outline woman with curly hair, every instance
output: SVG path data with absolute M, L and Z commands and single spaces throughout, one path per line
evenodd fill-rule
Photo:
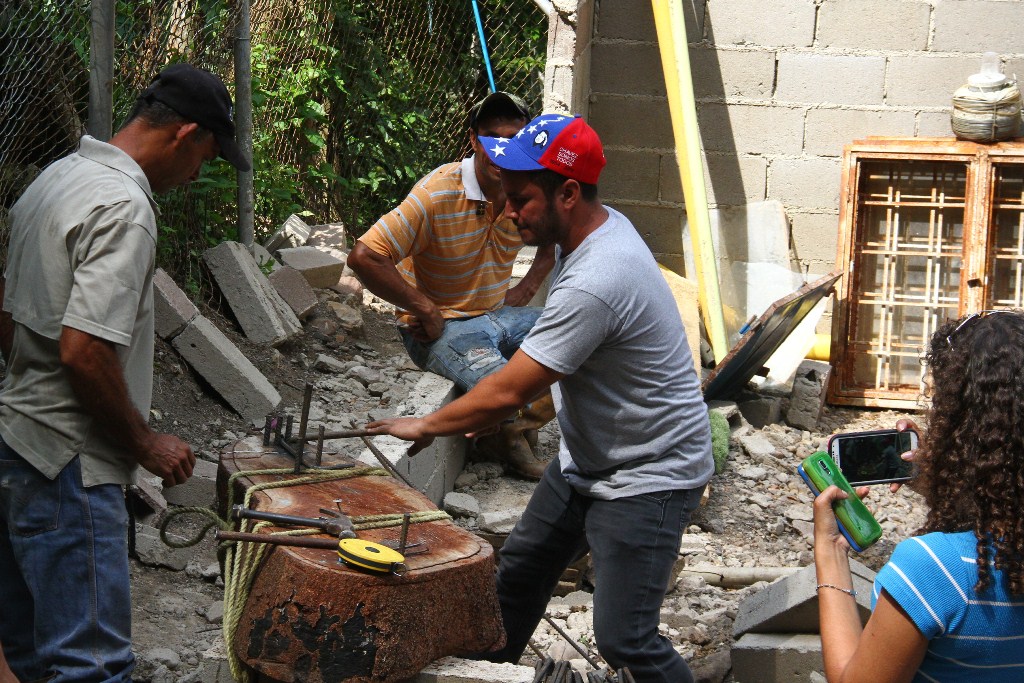
M 830 505 L 847 494 L 832 486 L 814 500 L 815 554 L 825 675 L 830 683 L 928 681 L 1024 681 L 1024 458 L 1024 312 L 1006 310 L 975 314 L 945 324 L 933 334 L 927 358 L 933 390 L 928 432 L 914 460 L 919 467 L 913 488 L 924 496 L 929 510 L 922 534 L 901 542 L 875 579 L 873 613 L 862 630 L 854 595 L 845 538 L 840 534 Z M 903 420 L 899 429 L 913 424 Z

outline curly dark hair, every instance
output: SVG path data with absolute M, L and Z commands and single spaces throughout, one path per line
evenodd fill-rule
M 1007 574 L 1011 594 L 1024 594 L 1024 516 L 1020 507 L 1024 497 L 1024 311 L 1001 311 L 945 323 L 932 335 L 927 361 L 931 374 L 932 395 L 928 431 L 920 450 L 917 489 L 930 506 L 923 532 L 950 532 L 973 531 L 977 540 L 978 592 L 990 585 L 993 566 Z

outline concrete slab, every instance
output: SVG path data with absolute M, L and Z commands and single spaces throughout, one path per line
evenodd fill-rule
M 454 657 L 447 657 L 431 663 L 407 683 L 531 683 L 534 679 L 534 669 L 530 667 L 501 663 L 495 663 L 462 659 Z
M 804 634 L 762 634 L 748 633 L 732 645 L 731 653 L 733 680 L 737 683 L 810 683 L 812 674 L 824 672 L 820 636 Z
M 818 603 L 815 588 L 817 584 L 814 565 L 809 565 L 796 573 L 774 582 L 762 590 L 750 596 L 739 604 L 734 625 L 734 636 L 755 633 L 819 634 Z M 866 622 L 871 610 L 870 599 L 875 572 L 852 558 L 850 562 L 853 578 L 853 588 L 857 593 L 856 600 L 862 621 Z
M 311 229 L 299 216 L 292 213 L 271 237 L 264 242 L 264 246 L 271 254 L 282 248 L 297 247 L 304 245 L 310 237 Z
M 330 247 L 344 251 L 348 250 L 347 239 L 347 232 L 343 223 L 338 222 L 326 224 L 316 225 L 311 227 L 309 237 L 305 244 L 318 247 Z
M 296 316 L 301 320 L 309 316 L 315 308 L 318 302 L 315 292 L 303 275 L 293 268 L 288 266 L 280 266 L 268 278 L 270 283 Z
M 465 465 L 467 442 L 463 436 L 439 437 L 428 447 L 411 458 L 407 455 L 409 443 L 390 436 L 373 437 L 373 443 L 402 474 L 408 477 L 414 486 L 440 507 L 443 503 L 444 495 L 454 489 L 455 480 Z M 397 407 L 396 414 L 400 416 L 421 416 L 434 411 L 455 399 L 459 394 L 452 382 L 432 373 L 424 373 L 402 403 Z M 357 459 L 373 466 L 379 462 L 367 448 Z
M 246 247 L 237 242 L 225 242 L 203 253 L 203 259 L 247 337 L 255 342 L 277 346 L 302 332 L 301 324 L 296 316 L 259 269 Z
M 816 431 L 825 400 L 825 395 L 831 370 L 831 365 L 825 362 L 809 360 L 804 360 L 797 369 L 786 417 L 786 421 L 793 427 L 810 431 Z
M 167 502 L 173 505 L 195 507 L 211 507 L 216 503 L 217 497 L 216 487 L 217 471 L 217 464 L 197 458 L 191 477 L 185 482 L 180 485 L 164 488 L 163 495 Z
M 172 340 L 172 345 L 193 368 L 202 376 L 239 415 L 257 425 L 262 425 L 266 415 L 275 410 L 281 402 L 280 394 L 249 360 L 205 317 L 199 316 Z
M 163 339 L 169 340 L 182 331 L 199 313 L 198 309 L 163 269 L 157 269 L 153 276 L 155 332 Z
M 321 288 L 326 288 L 337 284 L 344 272 L 345 262 L 318 248 L 309 246 L 292 248 L 283 248 L 279 250 L 278 255 L 282 263 L 299 271 L 306 279 L 312 287 Z

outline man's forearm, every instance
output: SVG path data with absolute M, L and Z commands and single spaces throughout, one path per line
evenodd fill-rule
M 131 401 L 126 382 L 113 344 L 76 329 L 64 327 L 60 341 L 60 359 L 68 374 L 69 384 L 84 410 L 97 420 L 97 424 L 110 439 L 122 444 L 133 456 L 143 457 L 155 433 L 148 427 L 148 422 Z
M 348 264 L 356 273 L 367 288 L 376 295 L 391 303 L 415 314 L 424 312 L 435 306 L 427 297 L 406 282 L 389 257 L 377 253 L 361 242 L 357 242 L 348 259 Z

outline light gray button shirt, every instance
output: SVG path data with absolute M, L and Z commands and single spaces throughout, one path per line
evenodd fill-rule
M 107 438 L 74 394 L 59 360 L 59 339 L 64 325 L 114 343 L 133 404 L 146 417 L 151 403 L 154 334 L 152 281 L 155 259 L 157 210 L 148 180 L 136 162 L 120 149 L 85 135 L 78 151 L 50 165 L 29 187 L 11 210 L 11 231 L 3 306 L 16 322 L 13 349 L 0 395 L 0 434 L 7 443 L 47 477 L 54 478 L 76 454 L 81 454 L 83 484 L 130 483 L 137 463 L 121 446 Z

